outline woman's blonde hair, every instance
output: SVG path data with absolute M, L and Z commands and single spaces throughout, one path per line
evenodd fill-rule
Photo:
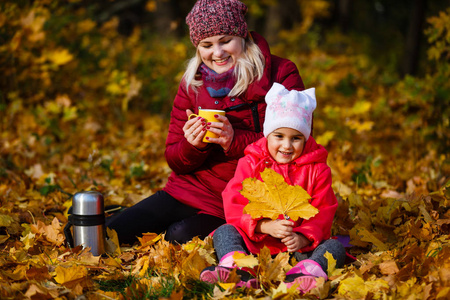
M 264 61 L 264 57 L 259 47 L 254 42 L 249 33 L 249 37 L 246 39 L 241 38 L 242 42 L 242 46 L 244 50 L 241 56 L 237 60 L 234 70 L 234 75 L 236 79 L 236 82 L 233 88 L 227 95 L 231 97 L 238 96 L 245 92 L 248 87 L 253 81 L 262 79 L 265 65 Z M 188 91 L 190 86 L 195 90 L 203 84 L 203 80 L 197 80 L 196 77 L 198 69 L 202 62 L 198 49 L 195 56 L 190 59 L 183 77 L 185 79 L 186 89 Z

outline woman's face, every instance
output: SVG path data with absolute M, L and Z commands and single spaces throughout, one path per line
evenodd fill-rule
M 220 35 L 216 36 L 210 37 L 204 39 L 199 43 L 198 48 L 199 53 L 202 60 L 204 64 L 214 71 L 219 74 L 223 73 L 227 71 L 234 66 L 237 60 L 243 51 L 243 45 L 241 37 L 226 35 Z
M 291 128 L 279 128 L 270 133 L 267 137 L 268 149 L 270 154 L 274 160 L 281 164 L 289 163 L 297 159 L 301 155 L 305 145 L 306 140 L 303 134 L 296 130 Z

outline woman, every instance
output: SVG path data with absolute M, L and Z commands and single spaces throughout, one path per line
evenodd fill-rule
M 136 237 L 146 232 L 165 233 L 165 238 L 172 242 L 184 243 L 196 236 L 203 238 L 225 222 L 221 194 L 229 180 L 233 177 L 238 159 L 242 157 L 246 146 L 262 137 L 262 129 L 266 105 L 263 99 L 274 82 L 282 83 L 289 90 L 303 90 L 304 86 L 295 64 L 288 60 L 272 55 L 265 39 L 256 33 L 248 31 L 245 19 L 246 5 L 237 0 L 198 0 L 186 18 L 192 43 L 197 49 L 196 54 L 189 63 L 174 101 L 166 144 L 165 158 L 173 171 L 164 189 L 145 199 L 107 221 L 107 226 L 117 231 L 120 242 L 131 244 L 137 241 Z M 220 122 L 205 123 L 205 119 L 199 118 L 188 119 L 192 113 L 198 113 L 198 108 L 225 110 L 226 116 L 216 116 Z M 208 144 L 202 141 L 207 130 L 218 134 L 218 138 L 210 138 Z

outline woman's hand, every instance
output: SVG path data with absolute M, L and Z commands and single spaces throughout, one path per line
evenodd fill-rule
M 187 121 L 183 127 L 184 136 L 188 142 L 197 148 L 202 149 L 206 148 L 208 144 L 203 142 L 203 138 L 206 133 L 206 126 L 205 119 L 200 117 L 196 117 Z M 193 112 L 189 109 L 187 109 L 186 112 L 188 119 Z
M 280 219 L 275 220 L 263 219 L 258 222 L 256 229 L 256 231 L 263 233 L 268 234 L 273 237 L 281 239 L 283 239 L 289 236 L 293 233 L 293 229 L 292 228 L 293 224 L 292 221 Z
M 234 132 L 233 128 L 231 124 L 226 116 L 218 115 L 214 116 L 221 122 L 208 122 L 206 125 L 206 129 L 218 135 L 218 138 L 212 138 L 206 137 L 211 143 L 215 143 L 220 145 L 225 151 L 229 149 L 233 140 L 234 136 Z
M 304 235 L 300 233 L 292 232 L 292 233 L 284 238 L 281 239 L 281 243 L 282 242 L 286 245 L 288 253 L 289 252 L 295 252 L 311 244 L 311 240 L 310 242 Z

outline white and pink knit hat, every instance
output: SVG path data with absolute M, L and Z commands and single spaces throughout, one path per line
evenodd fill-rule
M 315 88 L 311 88 L 303 91 L 288 90 L 282 85 L 278 83 L 274 83 L 272 87 L 267 93 L 265 98 L 267 105 L 263 132 L 266 138 L 270 133 L 279 128 L 285 127 L 294 129 L 302 133 L 308 141 L 311 132 L 312 114 L 316 107 Z

